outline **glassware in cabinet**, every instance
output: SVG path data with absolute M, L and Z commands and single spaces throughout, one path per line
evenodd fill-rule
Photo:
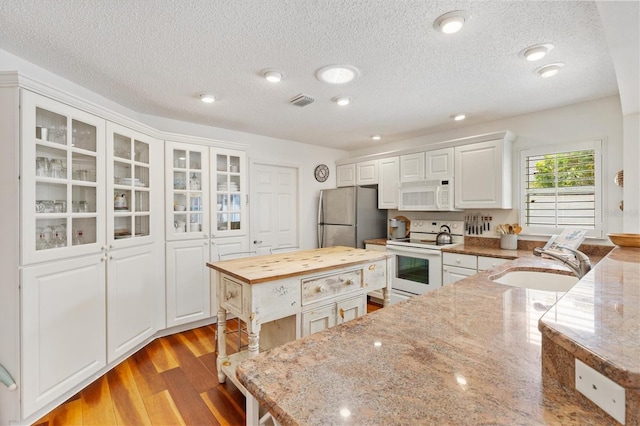
M 98 190 L 97 173 L 103 170 L 103 162 L 97 161 L 104 147 L 104 120 L 58 102 L 26 91 L 22 91 L 21 109 L 22 163 L 21 196 L 23 207 L 21 226 L 23 236 L 22 251 L 23 264 L 59 259 L 75 254 L 79 250 L 98 250 L 102 241 L 98 241 L 97 232 L 101 220 L 94 209 Z M 89 238 L 76 239 L 79 225 L 83 234 L 87 233 Z M 88 204 L 93 204 L 93 212 L 89 211 Z

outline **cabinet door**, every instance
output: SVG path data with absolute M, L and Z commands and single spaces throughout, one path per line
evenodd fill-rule
M 443 268 L 443 285 L 451 284 L 465 278 L 476 274 L 478 272 L 474 269 L 463 268 L 452 266 L 444 265 Z
M 399 157 L 392 157 L 379 160 L 379 175 L 378 180 L 379 184 L 378 189 L 378 209 L 396 209 L 398 205 L 399 166 Z
M 455 207 L 460 209 L 471 208 L 511 208 L 511 160 L 509 144 L 505 145 L 504 141 L 498 140 L 455 147 L 455 168 L 456 172 L 455 185 Z
M 23 418 L 27 417 L 106 366 L 105 283 L 105 259 L 94 255 L 39 266 L 27 267 L 22 270 L 22 298 L 21 318 L 22 324 L 22 398 Z
M 137 345 L 144 342 L 152 336 L 158 328 L 158 315 L 164 313 L 158 307 L 164 308 L 163 298 L 164 294 L 164 274 L 158 270 L 158 254 L 154 244 L 112 251 L 108 254 L 107 265 L 107 357 L 108 363 L 112 362 Z
M 97 253 L 104 245 L 104 202 L 105 198 L 104 181 L 105 162 L 104 158 L 105 120 L 47 98 L 21 90 L 21 204 L 22 264 L 28 264 L 64 258 L 75 255 Z
M 114 123 L 107 123 L 107 198 L 106 208 L 108 216 L 106 231 L 108 245 L 113 248 L 138 246 L 162 240 L 163 185 L 162 142 L 143 134 Z
M 209 239 L 179 241 L 166 243 L 166 286 L 167 290 L 166 303 L 167 327 L 188 323 L 210 317 L 210 291 L 209 268 L 205 265 L 209 260 Z
M 246 235 L 247 229 L 247 217 L 246 213 L 247 191 L 247 183 L 246 156 L 244 152 L 232 150 L 211 149 L 211 165 L 216 169 L 211 171 L 211 191 L 216 194 L 212 198 L 212 215 L 211 220 L 212 226 L 211 237 L 220 237 Z
M 336 183 L 337 187 L 352 186 L 356 185 L 356 164 L 346 164 L 337 166 L 336 171 Z
M 366 314 L 366 295 L 365 295 L 345 300 L 337 303 L 337 324 L 341 324 L 348 321 L 356 318 L 365 314 Z
M 373 161 L 360 162 L 356 164 L 356 185 L 367 185 L 378 184 L 378 160 L 371 160 Z
M 318 308 L 309 310 L 302 313 L 302 337 L 310 335 L 314 333 L 320 332 L 336 325 L 336 307 L 335 303 L 330 303 L 332 304 L 325 305 Z
M 445 179 L 454 177 L 454 147 L 425 152 L 425 179 Z
M 165 199 L 166 205 L 165 234 L 168 241 L 209 238 L 210 229 L 210 212 L 209 147 L 175 142 L 165 142 Z
M 495 258 L 490 257 L 478 256 L 478 271 L 482 271 L 492 269 L 504 263 L 509 261 L 509 259 Z
M 411 182 L 424 180 L 425 176 L 425 155 L 424 151 L 419 153 L 409 154 L 400 156 L 400 182 Z

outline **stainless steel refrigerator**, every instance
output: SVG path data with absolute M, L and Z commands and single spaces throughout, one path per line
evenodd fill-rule
M 320 195 L 318 214 L 318 239 L 320 247 L 343 246 L 358 248 L 364 248 L 364 239 L 387 238 L 387 210 L 379 210 L 377 206 L 377 189 L 364 187 L 343 187 L 335 189 L 321 190 Z

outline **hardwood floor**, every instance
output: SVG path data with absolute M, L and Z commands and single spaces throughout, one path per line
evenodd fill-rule
M 215 325 L 211 325 L 156 339 L 35 423 L 36 426 L 101 425 L 245 425 L 245 397 L 231 382 L 220 384 L 217 378 L 215 345 L 214 347 Z M 238 350 L 238 333 L 229 333 L 227 337 L 227 352 L 232 353 Z M 237 330 L 237 320 L 228 320 L 228 329 Z M 379 309 L 379 305 L 368 303 L 367 312 Z M 242 333 L 241 345 L 246 345 L 246 334 Z

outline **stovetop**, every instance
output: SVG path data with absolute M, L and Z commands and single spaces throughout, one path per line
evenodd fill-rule
M 464 242 L 464 221 L 440 221 L 425 219 L 411 220 L 411 222 L 409 238 L 392 240 L 387 241 L 388 246 L 410 247 L 436 250 L 440 250 L 445 247 L 451 247 L 459 245 Z M 436 245 L 436 238 L 443 225 L 448 226 L 451 230 L 452 244 Z

